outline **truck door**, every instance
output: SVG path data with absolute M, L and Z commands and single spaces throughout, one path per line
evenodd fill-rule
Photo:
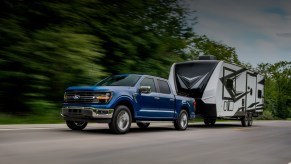
M 140 86 L 150 86 L 150 90 L 152 90 L 148 93 L 139 93 L 138 97 L 137 95 L 137 99 L 139 106 L 139 107 L 136 114 L 137 118 L 150 118 L 154 116 L 155 116 L 155 114 L 159 109 L 159 102 L 156 98 L 158 95 L 154 80 L 153 78 L 146 77 L 141 81 Z
M 246 89 L 247 93 L 246 100 L 246 109 L 247 111 L 251 110 L 255 110 L 256 108 L 256 96 L 257 90 L 256 86 L 257 82 L 256 83 L 257 79 L 257 78 L 255 74 L 247 73 L 247 77 L 246 81 L 247 81 Z
M 157 83 L 159 95 L 155 98 L 159 100 L 159 108 L 158 113 L 157 113 L 159 117 L 164 118 L 172 118 L 174 117 L 175 105 L 175 98 L 173 94 L 171 92 L 168 82 L 164 80 L 157 79 Z

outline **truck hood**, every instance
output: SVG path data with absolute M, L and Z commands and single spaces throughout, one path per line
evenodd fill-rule
M 123 90 L 128 90 L 132 88 L 133 87 L 123 86 L 73 86 L 69 87 L 65 90 L 68 91 L 99 91 L 104 92 L 108 91 Z

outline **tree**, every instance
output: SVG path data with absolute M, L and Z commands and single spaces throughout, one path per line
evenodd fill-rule
M 94 81 L 104 75 L 102 66 L 97 64 L 102 56 L 102 49 L 99 47 L 100 43 L 100 39 L 91 33 L 86 26 L 78 26 L 87 18 L 74 15 L 72 10 L 73 8 L 72 4 L 62 2 L 58 3 L 51 1 L 21 1 L 15 0 L 13 1 L 1 1 L 0 22 L 0 32 L 1 38 L 0 42 L 1 48 L 0 52 L 2 61 L 0 63 L 1 73 L 1 107 L 0 112 L 16 114 L 20 114 L 40 112 L 49 112 L 45 109 L 58 109 L 61 101 L 64 90 L 68 85 L 77 84 L 85 84 Z M 80 6 L 80 10 L 85 10 L 83 6 Z
M 200 55 L 210 55 L 217 56 L 215 57 L 219 60 L 223 60 L 230 63 L 241 64 L 242 64 L 239 60 L 235 50 L 235 48 L 230 47 L 224 44 L 210 39 L 206 36 L 205 35 L 201 36 L 195 35 L 195 37 L 190 38 L 188 41 L 189 45 L 187 49 L 185 49 L 188 53 L 187 52 L 187 57 L 191 60 L 196 59 Z
M 25 114 L 55 110 L 59 110 L 62 101 L 63 93 L 67 86 L 74 85 L 92 85 L 102 78 L 111 74 L 124 73 L 137 73 L 155 75 L 167 78 L 170 67 L 173 63 L 196 58 L 199 54 L 214 54 L 218 59 L 239 64 L 235 50 L 222 43 L 211 40 L 204 36 L 196 36 L 188 19 L 195 23 L 196 19 L 195 15 L 188 16 L 194 12 L 186 8 L 180 0 L 127 0 L 123 1 L 117 0 L 44 0 L 40 1 L 22 0 L 0 0 L 0 7 L 0 71 L 1 89 L 0 96 L 1 100 L 0 107 L 0 112 Z M 187 46 L 190 53 L 184 51 Z
M 174 62 L 183 60 L 181 57 L 182 52 L 180 50 L 186 46 L 185 38 L 189 37 L 193 35 L 192 28 L 186 26 L 186 19 L 185 14 L 187 13 L 177 0 L 152 0 L 148 1 L 138 0 L 119 1 L 115 0 L 109 1 L 101 1 L 103 7 L 98 11 L 107 14 L 95 14 L 97 20 L 103 20 L 102 26 L 91 25 L 95 28 L 96 35 L 102 39 L 102 43 L 101 47 L 105 48 L 102 65 L 106 68 L 106 72 L 114 74 L 119 73 L 146 73 L 166 77 L 170 66 Z
M 257 70 L 259 72 L 264 75 L 266 79 L 265 86 L 265 94 L 266 110 L 270 111 L 272 112 L 274 116 L 284 119 L 290 117 L 291 117 L 291 106 L 290 108 L 291 102 L 291 62 L 282 61 L 274 64 L 262 63 L 258 65 Z
M 169 68 L 173 62 L 184 60 L 180 57 L 183 52 L 179 51 L 186 46 L 185 39 L 193 34 L 191 28 L 186 26 L 186 12 L 178 0 L 151 0 L 147 1 L 137 0 L 120 1 L 116 0 L 101 0 L 97 1 L 87 0 L 62 0 L 58 1 L 52 0 L 33 1 L 27 0 L 0 0 L 0 53 L 1 57 L 0 64 L 1 89 L 0 96 L 1 100 L 0 107 L 0 112 L 16 114 L 24 114 L 40 112 L 49 112 L 49 110 L 59 110 L 65 88 L 70 85 L 93 84 L 105 76 L 117 73 L 143 73 L 167 77 Z

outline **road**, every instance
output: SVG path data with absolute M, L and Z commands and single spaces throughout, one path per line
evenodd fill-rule
M 175 131 L 171 123 L 155 123 L 150 125 L 149 129 L 144 130 L 140 130 L 133 124 L 131 131 L 125 135 L 119 135 L 111 134 L 106 124 L 91 124 L 83 131 L 71 131 L 63 124 L 39 125 L 0 125 L 0 164 L 60 164 L 91 164 L 95 163 L 102 164 L 188 164 L 244 164 L 248 163 L 257 164 L 288 164 L 291 160 L 291 121 L 254 121 L 253 127 L 241 127 L 239 122 L 223 122 L 219 123 L 213 127 L 206 127 L 201 123 L 194 123 L 185 131 Z

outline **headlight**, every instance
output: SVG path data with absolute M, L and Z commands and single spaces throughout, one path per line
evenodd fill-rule
M 107 92 L 105 93 L 99 93 L 95 95 L 95 102 L 98 103 L 106 103 L 106 104 L 110 102 L 108 101 L 110 101 L 112 97 L 112 93 L 111 92 Z

